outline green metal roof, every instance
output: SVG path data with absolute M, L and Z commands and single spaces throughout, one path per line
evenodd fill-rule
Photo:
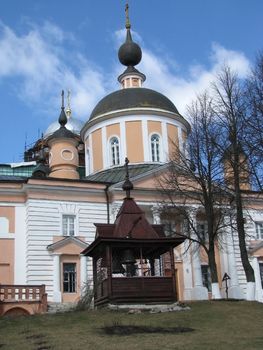
M 80 175 L 80 179 L 92 182 L 107 183 L 112 184 L 120 182 L 125 180 L 126 170 L 124 166 L 120 166 L 101 171 L 97 173 L 85 177 L 85 167 L 79 167 L 78 171 Z M 0 164 L 0 181 L 17 181 L 26 179 L 31 177 L 36 165 L 28 164 L 30 165 L 12 166 L 9 164 Z M 150 172 L 158 168 L 163 165 L 157 164 L 134 164 L 129 166 L 129 173 L 131 178 L 138 176 L 145 173 Z
M 30 165 L 13 166 L 10 164 L 0 164 L 0 177 L 4 176 L 15 177 L 31 177 L 32 175 L 33 170 L 34 170 L 36 165 L 28 164 Z
M 13 166 L 10 164 L 0 164 L 0 181 L 2 180 L 6 181 L 8 180 L 13 181 L 22 179 L 29 178 L 33 175 L 32 174 L 36 167 L 36 165 L 32 164 L 24 164 L 20 166 Z M 85 167 L 80 167 L 76 170 L 78 170 L 80 176 L 80 180 L 85 178 Z
M 85 178 L 86 180 L 98 182 L 109 183 L 117 183 L 125 180 L 126 172 L 124 165 L 119 167 L 116 167 L 109 169 L 104 170 L 95 174 L 90 175 Z M 132 178 L 140 175 L 154 170 L 158 168 L 163 165 L 157 164 L 139 164 L 135 165 L 129 165 L 129 172 L 130 178 Z

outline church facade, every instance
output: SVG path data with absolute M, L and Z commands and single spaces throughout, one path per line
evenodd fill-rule
M 43 139 L 39 141 L 38 154 L 42 152 L 42 158 L 38 156 L 38 165 L 34 161 L 10 165 L 0 165 L 0 285 L 46 285 L 48 302 L 65 303 L 78 301 L 85 285 L 92 282 L 92 266 L 90 258 L 81 254 L 95 239 L 95 223 L 113 223 L 122 203 L 124 196 L 122 186 L 125 176 L 123 164 L 126 156 L 130 160 L 130 178 L 134 187 L 132 195 L 151 224 L 168 224 L 160 209 L 160 194 L 156 186 L 156 177 L 166 171 L 167 163 L 177 147 L 182 152 L 186 152 L 187 136 L 190 131 L 190 126 L 170 100 L 158 92 L 142 87 L 146 77 L 135 66 L 140 62 L 142 53 L 140 48 L 132 39 L 128 18 L 126 26 L 127 34 L 126 40 L 119 50 L 119 60 L 126 68 L 118 78 L 121 88 L 103 98 L 95 107 L 88 121 L 84 124 L 72 118 L 69 104 L 65 112 L 63 100 L 59 123 L 55 122 L 47 129 Z M 186 242 L 175 249 L 176 288 L 179 300 L 192 300 L 225 297 L 225 284 L 221 281 L 225 273 L 230 275 L 228 296 L 239 299 L 246 298 L 246 281 L 241 262 L 237 236 L 230 227 L 225 229 L 225 244 L 216 252 L 219 280 L 219 293 L 214 296 L 209 277 L 209 269 L 207 258 L 202 250 L 186 249 Z M 256 282 L 256 300 L 263 302 L 263 202 L 262 195 L 251 192 L 246 195 L 247 211 L 246 226 L 250 259 L 255 272 Z M 193 203 L 190 209 L 196 224 L 205 231 L 205 225 L 198 205 Z M 184 227 L 182 222 L 177 221 L 175 231 L 182 231 Z M 80 167 L 80 162 L 85 168 L 85 175 Z

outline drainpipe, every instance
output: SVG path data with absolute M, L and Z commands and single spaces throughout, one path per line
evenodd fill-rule
M 108 189 L 110 185 L 106 185 L 105 189 L 104 190 L 106 198 L 107 212 L 107 224 L 111 223 L 110 222 L 110 218 L 109 207 L 109 194 Z

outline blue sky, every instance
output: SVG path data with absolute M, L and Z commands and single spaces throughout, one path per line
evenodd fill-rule
M 118 89 L 117 77 L 124 69 L 117 59 L 117 49 L 124 40 L 125 6 L 126 1 L 122 0 L 22 0 L 0 0 L 0 98 L 1 112 L 0 163 L 21 162 L 26 138 L 28 144 L 34 142 L 50 123 L 57 119 L 60 111 L 60 89 L 70 89 L 72 93 L 72 108 L 74 117 L 86 121 L 96 104 L 105 94 Z M 142 45 L 143 59 L 138 68 L 148 77 L 145 86 L 162 92 L 172 100 L 182 114 L 185 112 L 185 106 L 194 98 L 195 94 L 207 88 L 222 63 L 226 62 L 242 76 L 246 75 L 257 52 L 262 49 L 263 25 L 262 17 L 263 9 L 263 1 L 257 0 L 129 0 L 130 14 L 134 39 Z

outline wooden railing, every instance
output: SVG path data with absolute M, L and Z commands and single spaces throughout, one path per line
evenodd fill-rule
M 13 303 L 17 304 L 22 303 L 38 303 L 40 307 L 40 312 L 47 312 L 47 295 L 45 291 L 45 285 L 0 285 L 0 303 Z

